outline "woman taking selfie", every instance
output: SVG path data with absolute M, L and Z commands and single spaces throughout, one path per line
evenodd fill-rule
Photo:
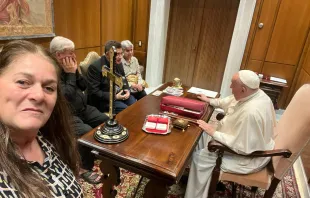
M 76 142 L 70 124 L 70 115 L 64 97 L 60 94 L 59 83 L 59 72 L 56 63 L 46 51 L 30 42 L 17 40 L 10 42 L 5 45 L 0 53 L 0 153 L 0 197 L 82 197 L 82 191 L 75 177 L 78 173 L 78 155 L 76 151 Z

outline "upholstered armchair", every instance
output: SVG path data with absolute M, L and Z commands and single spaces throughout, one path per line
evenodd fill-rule
M 271 161 L 265 168 L 258 172 L 246 175 L 230 173 L 226 173 L 220 170 L 222 156 L 227 152 L 240 155 L 229 149 L 229 148 L 214 140 L 209 143 L 208 148 L 210 152 L 217 152 L 218 156 L 214 170 L 213 170 L 208 197 L 213 197 L 218 181 L 228 181 L 233 182 L 233 197 L 235 197 L 235 183 L 252 187 L 252 193 L 255 193 L 258 187 L 266 190 L 264 196 L 265 198 L 272 197 L 278 184 L 283 178 L 288 170 L 292 167 L 293 164 L 300 155 L 305 147 L 308 143 L 310 138 L 310 84 L 305 84 L 296 93 L 282 116 L 275 129 L 275 146 L 274 150 L 266 151 L 256 151 L 246 156 L 251 157 L 271 157 Z
M 97 53 L 97 52 L 92 51 L 88 53 L 85 59 L 81 62 L 80 63 L 81 70 L 83 75 L 85 75 L 87 72 L 89 65 L 94 62 L 94 61 L 99 59 L 100 57 Z M 145 73 L 144 72 L 144 66 L 140 65 L 139 64 L 139 69 L 141 74 Z
M 97 53 L 97 52 L 92 51 L 90 52 L 89 52 L 84 60 L 85 61 L 80 62 L 80 65 L 82 73 L 85 76 L 86 75 L 89 65 L 100 58 L 100 57 Z

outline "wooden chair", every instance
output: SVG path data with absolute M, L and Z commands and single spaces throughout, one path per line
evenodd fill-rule
M 209 142 L 208 148 L 211 153 L 217 151 L 218 155 L 216 166 L 213 171 L 209 191 L 209 197 L 213 197 L 218 181 L 228 181 L 233 182 L 233 197 L 235 197 L 235 187 L 234 183 L 252 187 L 252 191 L 254 195 L 258 187 L 266 190 L 264 196 L 266 198 L 271 198 L 278 184 L 283 178 L 288 170 L 290 169 L 305 147 L 308 143 L 310 138 L 310 84 L 305 84 L 296 93 L 282 116 L 275 129 L 275 146 L 274 150 L 266 151 L 256 151 L 246 156 L 253 157 L 265 157 L 272 156 L 271 160 L 267 167 L 258 172 L 246 175 L 230 173 L 225 173 L 220 169 L 222 158 L 224 151 L 239 155 L 224 145 L 214 140 Z
M 82 73 L 85 76 L 86 75 L 89 65 L 100 58 L 100 57 L 97 53 L 97 52 L 92 51 L 90 52 L 89 52 L 84 60 L 85 61 L 80 62 L 80 65 Z

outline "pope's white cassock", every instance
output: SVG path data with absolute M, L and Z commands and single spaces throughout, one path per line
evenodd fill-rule
M 213 136 L 214 139 L 226 145 L 236 152 L 246 154 L 259 150 L 270 150 L 274 148 L 273 129 L 275 126 L 275 115 L 272 103 L 270 99 L 262 90 L 258 89 L 258 91 L 251 95 L 238 101 L 236 101 L 233 95 L 227 97 L 223 99 L 213 99 L 209 102 L 212 106 L 222 108 L 226 115 L 220 122 L 218 127 Z M 208 197 L 208 192 L 211 179 L 211 173 L 216 164 L 217 154 L 209 152 L 207 147 L 208 143 L 212 138 L 204 132 L 197 147 L 197 151 L 193 152 L 193 159 L 190 171 L 188 183 L 185 197 L 188 198 L 204 198 Z M 224 172 L 231 172 L 245 174 L 258 171 L 268 163 L 271 158 L 249 158 L 241 157 L 231 154 L 224 153 L 221 168 Z

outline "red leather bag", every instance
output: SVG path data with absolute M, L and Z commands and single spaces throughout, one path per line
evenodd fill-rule
M 174 96 L 166 96 L 161 99 L 160 107 L 162 111 L 166 111 L 173 112 L 179 115 L 197 119 L 200 119 L 204 114 L 207 108 L 208 104 L 204 102 L 197 100 L 180 97 Z

